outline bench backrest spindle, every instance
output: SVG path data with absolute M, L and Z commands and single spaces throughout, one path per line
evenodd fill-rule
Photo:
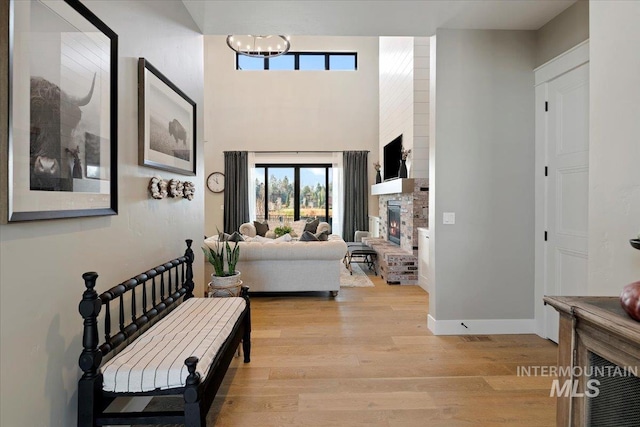
M 183 263 L 181 266 L 181 278 L 180 283 L 184 283 L 185 279 L 185 266 Z
M 104 325 L 105 333 L 105 342 L 109 342 L 111 339 L 111 324 L 110 305 L 110 301 L 107 301 L 102 304 L 106 306 L 105 319 L 105 327 Z
M 156 270 L 160 272 L 160 285 L 161 289 L 160 292 L 161 300 L 165 300 L 165 286 L 164 273 L 165 269 L 164 266 L 159 266 Z
M 156 306 L 157 302 L 156 301 L 156 283 L 155 274 L 152 280 L 152 305 L 155 306 Z
M 171 269 L 173 268 L 173 264 L 170 262 L 165 264 L 164 265 L 164 266 L 166 270 L 168 279 L 168 283 L 167 294 L 171 296 L 172 290 L 172 280 Z
M 178 268 L 177 268 L 174 269 L 175 273 L 175 292 L 178 292 L 179 288 L 179 283 L 181 283 L 179 279 L 179 273 Z M 180 264 L 175 263 L 174 266 L 176 267 Z
M 136 296 L 135 287 L 131 287 L 131 318 L 132 322 L 136 322 Z
M 121 293 L 119 297 L 119 328 L 121 332 L 123 332 L 125 328 L 124 321 L 125 317 L 124 316 L 124 296 L 123 298 L 124 293 Z
M 147 289 L 146 285 L 147 281 L 146 279 L 142 284 L 142 296 L 143 314 L 146 315 L 147 313 Z

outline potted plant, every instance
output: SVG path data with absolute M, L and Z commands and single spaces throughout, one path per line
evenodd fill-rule
M 238 296 L 241 288 L 242 282 L 240 278 L 241 273 L 235 269 L 238 261 L 240 252 L 240 247 L 236 241 L 233 250 L 228 241 L 224 242 L 216 241 L 215 248 L 203 247 L 202 249 L 208 261 L 214 268 L 214 272 L 211 276 L 210 291 L 209 296 Z
M 288 233 L 291 234 L 293 230 L 292 230 L 291 226 L 287 225 L 283 225 L 275 228 L 274 232 L 276 236 L 276 237 L 280 237 Z

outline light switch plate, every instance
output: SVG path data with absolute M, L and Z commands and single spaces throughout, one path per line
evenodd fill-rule
M 453 212 L 444 212 L 443 215 L 443 224 L 447 225 L 451 225 L 455 224 L 455 213 Z

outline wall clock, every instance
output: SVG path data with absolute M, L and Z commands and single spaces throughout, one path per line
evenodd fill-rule
M 207 186 L 209 190 L 215 193 L 220 193 L 224 191 L 225 185 L 225 177 L 223 173 L 219 172 L 214 172 L 209 175 L 207 179 Z

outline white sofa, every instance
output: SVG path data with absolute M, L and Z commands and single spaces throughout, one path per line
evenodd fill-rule
M 243 236 L 255 237 L 257 234 L 256 229 L 252 221 L 243 224 L 239 227 L 239 231 Z M 306 220 L 299 220 L 288 224 L 292 229 L 293 232 L 292 237 L 298 237 L 302 235 L 306 224 Z M 280 226 L 280 222 L 269 222 L 269 229 L 264 237 L 275 239 L 276 236 L 274 231 L 276 227 Z M 327 231 L 330 232 L 331 228 L 330 224 L 326 222 L 319 222 L 316 233 Z
M 253 241 L 239 242 L 240 248 L 240 258 L 236 268 L 242 274 L 241 279 L 244 285 L 249 286 L 250 292 L 289 292 L 312 291 L 329 291 L 333 297 L 338 293 L 340 286 L 340 270 L 342 266 L 342 260 L 347 250 L 346 243 L 338 235 L 330 235 L 328 241 L 316 241 L 312 242 L 298 241 Z M 207 246 L 214 248 L 217 242 L 217 235 L 205 240 Z

